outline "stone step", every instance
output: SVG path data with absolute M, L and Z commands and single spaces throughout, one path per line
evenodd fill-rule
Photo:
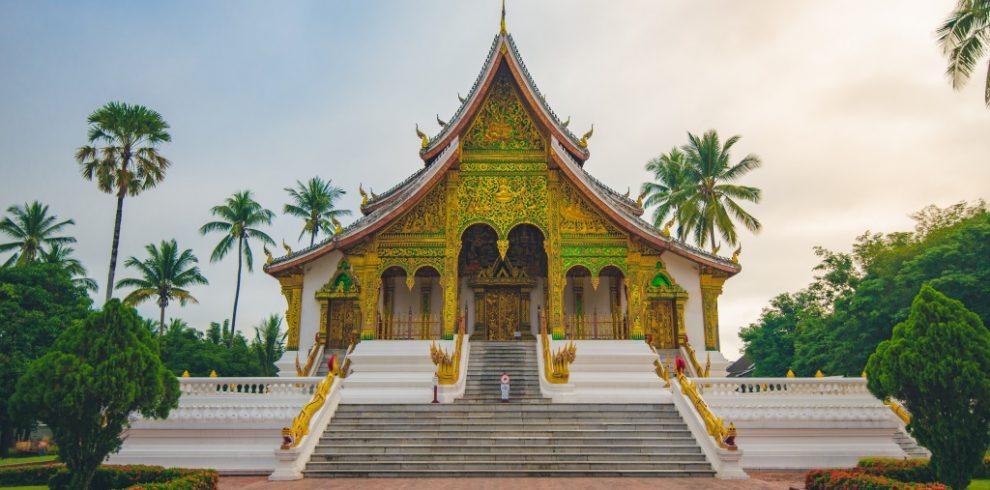
M 651 446 L 664 444 L 696 447 L 696 441 L 691 437 L 674 437 L 670 436 L 658 437 L 643 436 L 635 437 L 547 437 L 477 435 L 473 437 L 464 436 L 436 437 L 427 440 L 439 449 L 446 447 L 474 447 L 527 444 L 536 447 L 552 447 L 558 444 L 594 446 L 603 444 Z M 338 444 L 355 446 L 382 445 L 395 447 L 409 444 L 424 443 L 424 439 L 420 437 L 396 436 L 391 437 L 379 436 L 367 436 L 355 437 L 348 435 L 332 436 L 324 435 L 318 442 L 322 445 L 331 445 Z
M 372 428 L 337 431 L 332 430 L 325 432 L 323 437 L 327 439 L 338 438 L 456 438 L 460 437 L 471 438 L 489 437 L 496 438 L 577 438 L 598 439 L 608 437 L 622 438 L 643 437 L 663 438 L 668 437 L 690 437 L 690 431 L 685 428 L 646 432 L 637 430 L 621 429 L 564 429 L 540 430 L 527 428 L 517 430 L 505 429 L 473 428 L 449 429 L 432 427 L 434 428 L 416 428 L 400 429 L 396 428 L 376 429 Z
M 469 447 L 461 451 L 452 451 L 457 447 L 443 448 L 421 442 L 396 446 L 388 446 L 379 444 L 359 445 L 334 444 L 328 445 L 317 445 L 313 454 L 323 456 L 362 454 L 374 455 L 391 454 L 413 455 L 429 457 L 439 454 L 483 454 L 487 455 L 550 454 L 597 454 L 602 453 L 616 455 L 652 455 L 656 456 L 673 455 L 704 455 L 697 445 L 672 444 L 636 445 L 598 444 L 591 445 L 579 444 L 544 446 L 506 444 L 502 445 Z
M 359 452 L 346 454 L 314 454 L 311 461 L 316 462 L 425 462 L 429 461 L 440 462 L 467 461 L 510 462 L 521 460 L 520 454 L 504 453 L 448 452 L 420 453 L 375 453 Z M 657 453 L 646 455 L 642 453 L 632 454 L 617 454 L 609 452 L 596 452 L 555 454 L 546 452 L 525 454 L 527 460 L 563 462 L 623 462 L 631 459 L 642 460 L 647 456 L 651 459 L 660 457 L 669 462 L 706 464 L 705 456 L 700 453 L 695 454 Z
M 597 462 L 572 462 L 525 460 L 514 461 L 459 461 L 448 463 L 431 461 L 375 462 L 328 462 L 314 461 L 307 465 L 306 474 L 322 471 L 336 471 L 340 470 L 370 472 L 383 472 L 399 470 L 429 471 L 434 470 L 478 471 L 503 471 L 508 470 L 541 471 L 577 470 L 586 471 L 658 470 L 686 471 L 711 471 L 710 466 L 705 462 L 662 462 L 646 460 Z
M 371 478 L 454 478 L 489 477 L 493 478 L 534 477 L 583 477 L 587 478 L 606 477 L 656 478 L 667 477 L 675 478 L 714 477 L 714 470 L 700 471 L 660 470 L 634 470 L 622 469 L 593 471 L 585 470 L 507 470 L 503 469 L 471 470 L 458 469 L 460 470 L 407 470 L 383 471 L 342 470 L 330 471 L 315 471 L 303 470 L 304 476 L 311 478 L 354 478 L 358 477 Z
M 395 416 L 391 417 L 364 417 L 352 415 L 339 415 L 334 417 L 334 423 L 363 423 L 377 425 L 387 424 L 406 425 L 420 424 L 427 425 L 456 423 L 486 425 L 509 424 L 531 424 L 535 426 L 541 426 L 561 424 L 613 424 L 624 423 L 647 424 L 684 424 L 680 417 L 670 416 L 645 418 L 638 420 L 615 416 L 577 417 L 562 416 L 553 418 L 541 416 L 524 417 L 509 413 L 496 414 L 492 413 L 488 414 L 479 412 L 470 416 L 448 417 Z
M 620 429 L 644 431 L 686 430 L 686 425 L 682 422 L 673 421 L 661 422 L 623 422 L 619 421 L 605 422 L 597 422 L 585 421 L 560 423 L 562 422 L 535 423 L 531 421 L 466 421 L 462 420 L 444 421 L 405 421 L 369 423 L 362 421 L 353 420 L 347 421 L 341 420 L 336 422 L 327 429 L 333 431 L 340 431 L 358 429 L 365 429 L 388 430 L 399 427 L 406 428 L 432 428 L 441 427 L 448 430 L 483 428 L 500 431 L 505 430 L 539 430 L 551 428 L 555 430 L 567 430 L 590 429 L 603 430 Z
M 533 408 L 528 410 L 546 413 L 550 412 L 561 413 L 593 412 L 608 413 L 631 413 L 649 415 L 665 412 L 670 413 L 678 413 L 672 404 L 554 404 L 549 408 Z M 441 413 L 445 411 L 458 412 L 459 408 L 446 404 L 416 403 L 418 404 L 340 404 L 337 413 L 356 412 L 373 413 L 403 413 L 420 412 Z M 498 411 L 507 409 L 497 404 L 493 404 L 492 409 Z

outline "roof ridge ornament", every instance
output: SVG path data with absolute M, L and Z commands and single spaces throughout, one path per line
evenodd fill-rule
M 429 144 L 429 138 L 424 132 L 420 130 L 417 123 L 415 127 L 416 134 L 421 140 L 421 148 L 426 149 Z
M 580 139 L 578 143 L 581 148 L 587 148 L 588 140 L 592 137 L 594 132 L 594 128 L 593 123 L 590 128 Z
M 505 19 L 506 14 L 505 5 L 505 0 L 502 0 L 501 18 L 500 23 L 500 35 L 506 35 L 507 31 Z

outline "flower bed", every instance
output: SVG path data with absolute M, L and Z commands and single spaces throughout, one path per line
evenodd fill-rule
M 202 470 L 135 465 L 117 466 L 106 465 L 99 467 L 91 483 L 91 490 L 113 490 L 117 489 L 140 490 L 216 490 L 218 485 L 218 473 L 213 470 Z M 47 485 L 53 490 L 65 490 L 69 488 L 69 474 L 63 465 L 48 465 L 0 470 L 0 486 L 9 485 Z
M 842 490 L 846 489 L 869 490 L 950 490 L 948 486 L 938 483 L 908 483 L 882 476 L 869 474 L 858 468 L 846 470 L 813 470 L 807 473 L 805 480 L 806 490 Z

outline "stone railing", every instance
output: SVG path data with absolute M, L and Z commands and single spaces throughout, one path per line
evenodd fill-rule
M 317 340 L 310 349 L 305 366 L 300 366 L 298 356 L 298 352 L 295 361 L 297 376 L 311 376 L 319 367 L 315 360 L 321 357 L 324 350 L 324 345 L 318 337 Z
M 706 359 L 706 363 L 703 369 L 697 358 L 695 350 L 689 343 L 685 342 L 681 347 L 681 348 L 687 359 L 693 372 L 696 377 L 703 377 L 707 378 L 709 375 L 711 364 L 710 355 Z
M 909 411 L 900 403 L 896 400 L 889 398 L 885 400 L 884 399 L 883 403 L 890 408 L 893 413 L 906 425 L 910 424 L 911 420 L 911 415 Z
M 775 396 L 840 396 L 857 395 L 872 396 L 867 389 L 865 379 L 861 378 L 704 378 L 699 385 L 703 394 L 707 396 L 753 398 Z
M 183 397 L 190 396 L 245 397 L 243 396 L 257 397 L 287 395 L 312 395 L 322 378 L 314 377 L 273 377 L 269 378 L 249 377 L 210 377 L 208 378 L 179 378 L 180 393 Z
M 741 461 L 744 453 L 736 445 L 736 429 L 732 423 L 726 425 L 722 416 L 717 415 L 705 400 L 702 391 L 702 384 L 709 380 L 704 378 L 689 379 L 682 371 L 668 374 L 673 402 L 685 423 L 716 472 L 716 479 L 745 479 L 749 477 L 742 468 Z

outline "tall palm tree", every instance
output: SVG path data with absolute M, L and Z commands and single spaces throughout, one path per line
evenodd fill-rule
M 140 105 L 131 105 L 121 102 L 110 102 L 88 116 L 88 144 L 79 148 L 75 156 L 84 179 L 96 181 L 100 191 L 116 195 L 117 202 L 106 293 L 106 302 L 112 295 L 121 229 L 123 204 L 126 195 L 135 196 L 155 186 L 163 180 L 170 161 L 158 152 L 157 145 L 171 140 L 167 123 L 159 113 Z
M 52 243 L 47 251 L 42 250 L 39 260 L 44 263 L 60 265 L 72 278 L 73 283 L 83 288 L 88 291 L 96 291 L 98 288 L 96 281 L 86 276 L 87 272 L 85 268 L 79 260 L 72 256 L 74 249 L 57 243 Z
M 317 234 L 321 232 L 328 235 L 334 232 L 333 220 L 351 214 L 350 210 L 335 209 L 335 201 L 341 198 L 346 192 L 339 187 L 332 185 L 332 179 L 324 181 L 319 177 L 313 177 L 305 183 L 298 181 L 296 188 L 285 188 L 284 190 L 289 193 L 292 203 L 284 205 L 283 213 L 304 219 L 304 226 L 300 234 L 299 239 L 306 233 L 310 233 L 310 246 L 314 245 Z
M 959 0 L 955 8 L 937 31 L 939 43 L 948 59 L 948 67 L 946 71 L 954 89 L 959 90 L 964 86 L 983 57 L 990 42 L 990 0 Z M 986 106 L 990 107 L 990 65 L 988 67 L 984 97 Z
M 678 218 L 684 196 L 683 191 L 691 185 L 686 168 L 685 154 L 680 149 L 675 147 L 668 152 L 652 159 L 645 166 L 646 170 L 653 174 L 654 182 L 647 182 L 642 185 L 641 192 L 646 198 L 643 204 L 646 208 L 657 206 L 652 215 L 653 225 L 659 228 L 668 221 L 668 217 Z M 687 229 L 679 222 L 676 235 L 681 239 L 686 238 Z
M 685 155 L 687 179 L 692 183 L 689 187 L 674 194 L 671 199 L 680 201 L 679 219 L 683 219 L 683 226 L 691 233 L 699 246 L 703 246 L 706 240 L 710 242 L 713 253 L 717 250 L 716 233 L 730 245 L 738 244 L 738 237 L 733 219 L 737 220 L 750 231 L 757 232 L 762 228 L 758 220 L 742 208 L 738 201 L 760 202 L 761 190 L 754 187 L 732 184 L 749 172 L 762 166 L 758 156 L 750 154 L 734 165 L 730 164 L 730 150 L 740 140 L 739 136 L 731 137 L 722 144 L 715 130 L 709 130 L 701 137 L 688 133 L 689 142 L 681 148 Z
M 226 199 L 224 204 L 212 208 L 211 213 L 222 220 L 209 222 L 200 227 L 200 233 L 204 235 L 213 232 L 219 232 L 224 234 L 212 252 L 211 262 L 219 261 L 236 247 L 238 259 L 237 278 L 231 324 L 230 344 L 232 345 L 236 330 L 236 319 L 243 264 L 245 261 L 249 272 L 253 271 L 253 256 L 250 246 L 250 239 L 254 238 L 265 244 L 274 246 L 275 242 L 266 234 L 255 227 L 259 225 L 270 225 L 274 216 L 273 212 L 263 207 L 253 199 L 250 191 L 239 191 Z
M 11 206 L 7 210 L 10 216 L 5 216 L 0 223 L 0 232 L 14 240 L 0 245 L 0 252 L 16 250 L 15 257 L 9 259 L 19 265 L 34 261 L 44 252 L 44 248 L 77 242 L 75 238 L 68 236 L 56 236 L 68 226 L 75 224 L 73 220 L 58 221 L 57 216 L 48 214 L 49 206 L 36 201 L 19 206 Z
M 189 302 L 198 303 L 197 299 L 185 288 L 192 285 L 204 285 L 209 283 L 195 264 L 199 262 L 190 248 L 179 252 L 176 240 L 161 241 L 160 248 L 151 243 L 145 247 L 149 257 L 142 260 L 132 256 L 125 261 L 125 266 L 136 269 L 140 277 L 122 279 L 116 284 L 117 289 L 136 288 L 124 298 L 124 302 L 131 305 L 136 305 L 154 297 L 160 309 L 159 335 L 163 337 L 165 330 L 165 310 L 171 301 L 178 300 L 181 306 Z
M 272 376 L 276 375 L 274 364 L 280 359 L 285 349 L 284 344 L 287 333 L 280 330 L 282 319 L 280 314 L 273 314 L 262 321 L 259 325 L 255 327 L 255 337 L 252 343 L 252 348 L 258 357 L 259 364 L 262 370 L 264 376 Z

